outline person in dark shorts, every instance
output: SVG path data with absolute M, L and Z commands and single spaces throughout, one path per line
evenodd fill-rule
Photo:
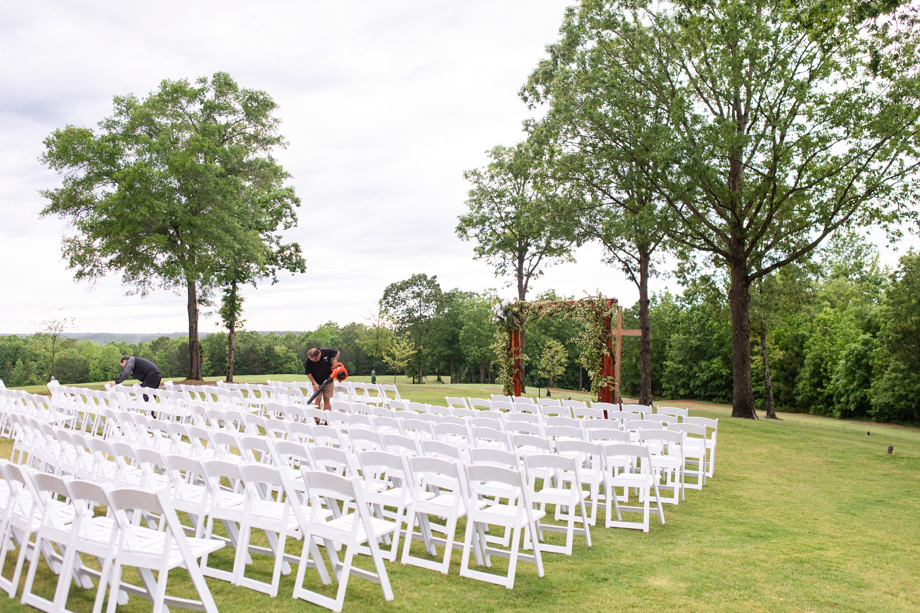
M 159 388 L 162 377 L 162 374 L 156 364 L 146 359 L 135 356 L 134 357 L 124 356 L 121 360 L 121 364 L 123 371 L 114 382 L 115 386 L 119 384 L 131 376 L 141 381 L 141 387 L 155 389 Z M 144 400 L 148 402 L 148 396 L 144 394 Z
M 331 376 L 332 370 L 339 362 L 340 352 L 334 349 L 324 348 L 312 348 L 308 351 L 305 366 L 305 373 L 313 384 L 316 389 Z M 320 398 L 323 399 L 323 410 L 331 410 L 331 403 L 334 393 L 334 383 L 330 382 L 316 399 L 318 409 L 320 404 Z

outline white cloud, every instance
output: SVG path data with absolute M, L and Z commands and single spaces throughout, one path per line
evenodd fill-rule
M 55 186 L 59 177 L 38 163 L 44 137 L 67 124 L 93 127 L 111 112 L 113 96 L 131 93 L 145 97 L 162 79 L 195 78 L 224 70 L 243 86 L 267 91 L 278 104 L 283 133 L 290 145 L 278 155 L 303 202 L 299 225 L 287 237 L 302 244 L 309 271 L 248 292 L 244 315 L 251 330 L 308 330 L 330 319 L 342 323 L 363 318 L 389 284 L 420 272 L 437 276 L 444 289 L 482 290 L 494 286 L 507 296 L 513 295 L 454 233 L 457 215 L 463 212 L 467 188 L 461 172 L 486 163 L 485 150 L 522 139 L 521 122 L 530 114 L 516 94 L 556 36 L 568 0 L 420 0 L 312 2 L 177 1 L 150 3 L 59 1 L 2 4 L 0 13 L 0 171 L 0 273 L 5 289 L 0 295 L 0 333 L 32 332 L 38 311 L 63 307 L 83 332 L 166 332 L 187 330 L 184 296 L 162 291 L 143 298 L 126 295 L 117 275 L 99 282 L 93 290 L 74 282 L 58 255 L 63 221 L 38 218 L 44 203 L 38 192 Z M 534 294 L 549 288 L 571 296 L 599 290 L 630 305 L 636 292 L 621 274 L 600 263 L 600 250 L 590 246 L 578 251 L 578 262 L 551 269 L 533 287 Z M 215 330 L 214 318 L 200 322 L 203 330 Z

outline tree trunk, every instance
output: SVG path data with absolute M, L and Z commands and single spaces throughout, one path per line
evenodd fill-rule
M 526 392 L 526 380 L 525 373 L 526 363 L 522 363 L 521 376 L 521 388 L 522 394 Z M 525 352 L 525 330 L 522 328 L 520 332 L 520 355 L 523 356 Z
M 517 266 L 517 275 L 518 297 L 519 301 L 525 301 L 528 288 L 524 278 L 524 254 L 519 252 Z M 525 331 L 522 327 L 520 331 L 520 355 L 524 355 L 525 349 Z M 522 367 L 521 378 L 521 392 L 526 393 L 526 380 Z
M 485 382 L 486 376 L 485 369 L 485 365 L 484 363 L 480 363 L 479 367 L 480 373 L 480 377 L 479 375 L 480 380 L 480 384 L 484 384 Z
M 235 354 L 235 324 L 236 322 L 235 318 L 231 320 L 228 331 L 228 363 L 226 377 L 226 382 L 233 382 Z
M 202 380 L 202 369 L 198 331 L 197 283 L 193 280 L 188 280 L 188 302 L 187 309 L 188 313 L 189 335 L 189 371 L 186 379 L 198 381 Z
M 420 332 L 419 334 L 416 354 L 417 360 L 417 383 L 420 384 L 422 379 L 422 357 L 421 352 L 422 336 Z
M 733 394 L 733 406 L 732 417 L 756 419 L 753 396 L 750 354 L 750 323 L 749 316 L 750 294 L 750 284 L 747 273 L 746 260 L 738 240 L 733 237 L 731 241 L 731 259 L 729 301 L 732 324 Z
M 645 405 L 652 405 L 651 382 L 651 348 L 649 314 L 650 302 L 648 296 L 648 285 L 650 258 L 650 254 L 647 249 L 639 248 L 640 263 L 639 296 L 640 342 L 640 383 L 638 404 Z
M 579 367 L 579 388 L 578 388 L 580 392 L 583 391 L 583 368 L 580 364 Z
M 493 370 L 493 365 L 491 361 L 489 364 L 489 384 L 493 384 L 494 383 Z
M 766 340 L 766 327 L 765 322 L 761 322 L 760 329 L 760 341 L 762 360 L 764 374 L 766 419 L 780 419 L 776 416 L 774 400 L 772 392 L 772 382 L 770 373 L 768 352 Z

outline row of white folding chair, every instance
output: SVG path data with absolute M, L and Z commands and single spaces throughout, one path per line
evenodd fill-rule
M 32 551 L 22 599 L 23 603 L 47 612 L 65 611 L 72 580 L 84 588 L 92 588 L 94 578 L 98 585 L 93 611 L 100 613 L 107 587 L 109 595 L 108 612 L 114 613 L 116 604 L 126 604 L 128 594 L 143 596 L 153 602 L 153 611 L 163 611 L 168 605 L 217 613 L 217 608 L 196 560 L 224 546 L 220 541 L 187 537 L 165 491 L 156 493 L 134 488 L 108 489 L 90 481 L 68 479 L 1 462 L 0 469 L 14 502 L 3 530 L 3 541 L 0 553 L 0 568 L 7 555 L 11 539 L 20 546 L 13 578 L 0 581 L 12 598 L 15 594 L 27 552 Z M 200 600 L 191 600 L 166 595 L 169 570 L 180 566 L 185 567 Z M 36 595 L 32 590 L 41 558 L 58 577 L 52 600 Z M 122 581 L 123 566 L 135 567 L 142 578 L 142 585 L 133 585 Z M 80 554 L 99 559 L 102 570 L 97 571 L 83 564 Z M 105 517 L 95 517 L 94 508 L 101 505 L 107 509 Z M 51 545 L 56 545 L 60 554 Z
M 564 437 L 576 440 L 588 440 L 590 430 L 608 429 L 619 425 L 616 420 L 593 420 L 586 422 L 558 417 L 550 417 L 548 426 L 513 421 L 517 415 L 510 416 L 512 420 L 502 428 L 490 428 L 490 426 L 501 426 L 499 422 L 489 422 L 487 426 L 457 423 L 438 426 L 432 421 L 417 419 L 405 419 L 395 420 L 358 414 L 337 414 L 333 412 L 322 413 L 315 410 L 316 415 L 326 417 L 343 435 L 352 428 L 387 431 L 397 434 L 426 438 L 438 438 L 437 429 L 451 433 L 439 437 L 449 436 L 454 440 L 466 437 L 465 446 L 482 443 L 511 449 L 511 435 L 551 436 L 550 438 Z M 265 420 L 249 414 L 241 414 L 240 424 L 246 425 L 236 430 L 251 434 L 258 434 L 263 431 L 277 437 L 295 436 L 305 438 L 306 429 L 296 422 L 290 422 L 290 426 L 282 420 Z M 157 428 L 132 439 L 148 446 L 157 440 L 168 442 L 172 449 L 176 451 L 177 441 L 184 435 L 176 432 L 181 426 L 159 423 Z M 704 482 L 702 472 L 704 451 L 701 444 L 703 439 L 689 438 L 687 458 L 695 461 L 696 470 L 689 471 L 698 479 L 690 486 L 700 490 Z M 662 428 L 664 424 L 657 420 L 625 421 L 621 427 L 624 431 L 632 432 L 632 442 L 637 441 L 641 430 Z M 690 425 L 680 429 L 691 434 L 701 434 L 693 429 L 699 426 Z M 133 414 L 133 423 L 142 425 L 145 419 L 137 414 Z M 149 425 L 157 425 L 156 421 L 146 420 Z M 579 427 L 583 422 L 586 426 L 579 432 Z M 472 436 L 474 431 L 479 431 L 477 437 Z M 164 434 L 157 436 L 156 430 Z

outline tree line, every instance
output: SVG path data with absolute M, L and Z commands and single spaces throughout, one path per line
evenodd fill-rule
M 755 287 L 752 293 L 752 333 L 749 343 L 755 409 L 766 413 L 776 410 L 901 423 L 920 423 L 920 254 L 908 252 L 893 270 L 881 265 L 876 248 L 851 232 L 836 236 L 814 257 Z M 331 347 L 341 350 L 342 360 L 352 374 L 386 376 L 404 372 L 416 382 L 496 383 L 492 306 L 498 299 L 494 292 L 442 291 L 436 277 L 417 275 L 387 288 L 380 312 L 369 321 L 339 325 L 331 321 L 310 332 L 281 334 L 238 331 L 234 370 L 239 375 L 301 374 L 309 347 Z M 652 351 L 650 384 L 653 398 L 730 402 L 733 394 L 731 315 L 725 295 L 731 282 L 716 275 L 693 278 L 681 293 L 652 293 L 648 308 Z M 163 337 L 139 344 L 111 342 L 103 346 L 84 340 L 60 338 L 53 358 L 51 335 L 41 332 L 27 337 L 0 336 L 0 378 L 11 386 L 46 383 L 53 374 L 63 383 L 107 381 L 117 377 L 121 355 L 137 355 L 154 360 L 167 377 L 180 377 L 188 371 L 188 339 Z M 526 384 L 545 387 L 551 373 L 554 387 L 573 390 L 590 388 L 590 379 L 577 362 L 580 321 L 553 317 L 536 320 L 528 328 Z M 228 368 L 227 333 L 212 333 L 200 340 L 204 376 L 225 376 Z M 623 340 L 622 394 L 638 397 L 641 377 L 639 338 Z M 624 326 L 639 325 L 639 303 L 624 310 Z M 409 349 L 408 359 L 395 368 L 391 360 L 400 347 Z M 419 286 L 428 289 L 429 309 L 418 308 Z M 413 307 L 412 317 L 395 318 L 396 306 Z M 549 290 L 536 298 L 546 300 L 568 299 Z M 548 356 L 557 356 L 555 369 L 546 367 Z
M 697 284 L 711 278 L 729 315 L 725 348 L 730 350 L 729 372 L 731 399 L 734 417 L 755 417 L 755 375 L 750 338 L 758 336 L 761 355 L 774 318 L 769 300 L 780 300 L 786 277 L 802 267 L 831 236 L 851 228 L 895 228 L 903 222 L 916 231 L 920 137 L 920 15 L 912 2 L 729 0 L 583 0 L 566 11 L 558 36 L 521 88 L 520 97 L 538 117 L 524 123 L 524 140 L 512 146 L 497 146 L 488 151 L 489 164 L 465 173 L 470 185 L 467 214 L 461 215 L 457 235 L 476 243 L 475 252 L 526 299 L 529 283 L 545 266 L 570 259 L 574 247 L 591 241 L 603 246 L 609 264 L 622 270 L 639 291 L 637 327 L 641 330 L 638 398 L 643 404 L 651 401 L 655 355 L 668 348 L 652 346 L 650 280 L 666 261 L 678 261 L 677 272 L 694 297 Z M 828 402 L 806 394 L 801 401 Z

